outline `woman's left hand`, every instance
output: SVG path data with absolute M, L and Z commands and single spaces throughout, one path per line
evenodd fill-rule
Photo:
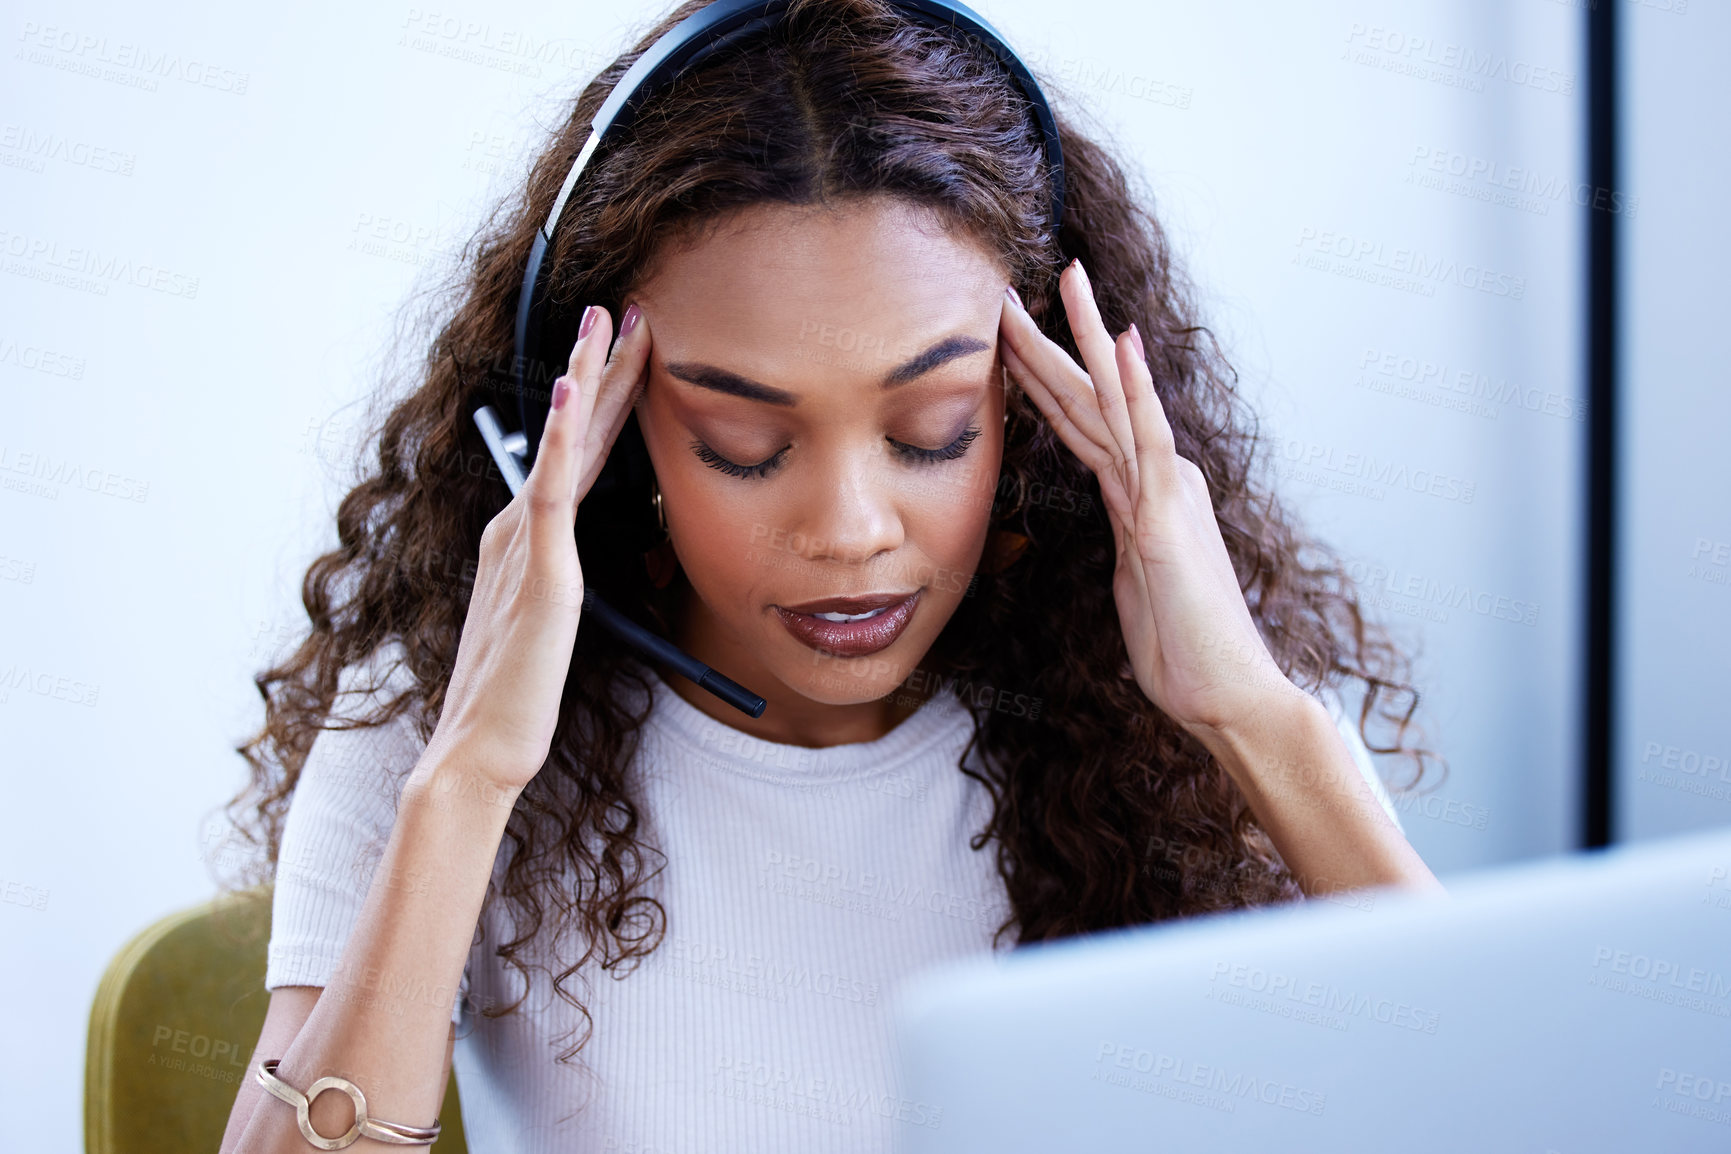
M 1041 331 L 1009 291 L 1001 320 L 1001 352 L 1006 368 L 1034 401 L 1069 449 L 1095 472 L 1118 547 L 1113 587 L 1134 680 L 1154 704 L 1195 735 L 1226 732 L 1256 718 L 1274 696 L 1301 692 L 1279 671 L 1252 619 L 1218 526 L 1202 469 L 1176 452 L 1172 431 L 1154 388 L 1139 336 L 1132 328 L 1114 341 L 1102 323 L 1085 273 L 1077 260 L 1060 275 L 1060 292 L 1086 371 Z

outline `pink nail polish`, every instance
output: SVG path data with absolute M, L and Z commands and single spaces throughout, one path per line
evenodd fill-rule
M 1129 329 L 1132 342 L 1136 348 L 1139 356 L 1146 360 L 1146 352 L 1141 338 L 1134 322 L 1132 322 Z
M 1009 300 L 1019 308 L 1025 310 L 1025 306 L 1018 294 L 1012 285 L 1007 284 L 1005 287 L 1005 293 Z
M 595 305 L 586 306 L 580 325 L 578 336 L 579 341 L 586 337 L 594 324 L 598 311 Z
M 641 315 L 641 311 L 637 304 L 633 303 L 628 308 L 623 318 L 621 328 L 621 336 L 627 335 L 634 329 Z
M 551 401 L 551 408 L 556 411 L 562 407 L 569 395 L 569 385 L 566 377 L 562 376 L 556 379 L 552 392 Z

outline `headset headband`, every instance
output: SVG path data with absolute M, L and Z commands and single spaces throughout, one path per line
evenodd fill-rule
M 539 363 L 540 339 L 546 311 L 545 288 L 550 266 L 545 257 L 562 212 L 584 168 L 609 128 L 628 125 L 648 96 L 721 49 L 767 29 L 780 19 L 790 0 L 715 0 L 665 33 L 631 65 L 592 120 L 590 135 L 576 158 L 543 225 L 536 231 L 524 275 L 514 330 L 513 382 L 518 399 L 523 432 L 507 438 L 510 448 L 529 468 L 550 407 L 547 397 L 532 398 L 526 380 L 529 365 Z M 1043 136 L 1051 187 L 1050 220 L 1054 236 L 1063 217 L 1063 163 L 1056 123 L 1040 87 L 1022 60 L 984 19 L 963 4 L 949 0 L 891 0 L 898 9 L 933 26 L 958 28 L 991 50 L 1013 78 L 1031 106 L 1032 115 Z

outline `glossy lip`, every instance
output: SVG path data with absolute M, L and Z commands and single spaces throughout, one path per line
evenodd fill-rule
M 839 657 L 863 656 L 885 649 L 898 638 L 909 622 L 924 588 L 907 595 L 869 595 L 858 598 L 832 598 L 805 604 L 813 612 L 859 613 L 886 606 L 891 606 L 874 618 L 852 623 L 827 621 L 804 612 L 777 605 L 773 606 L 787 631 L 804 644 L 820 652 Z
M 857 614 L 896 604 L 914 595 L 915 591 L 909 592 L 893 592 L 864 594 L 851 597 L 835 597 L 812 600 L 804 603 L 775 607 L 801 614 L 815 614 L 821 612 L 832 612 L 848 614 Z

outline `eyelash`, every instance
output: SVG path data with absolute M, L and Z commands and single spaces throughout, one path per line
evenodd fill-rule
M 774 470 L 781 457 L 787 450 L 783 449 L 764 461 L 753 465 L 740 465 L 721 456 L 700 440 L 692 440 L 691 450 L 707 465 L 731 476 L 746 479 L 760 479 Z M 971 444 L 982 432 L 980 427 L 974 426 L 967 429 L 951 444 L 940 449 L 932 450 L 891 442 L 899 452 L 917 462 L 931 464 L 957 459 L 965 454 Z

